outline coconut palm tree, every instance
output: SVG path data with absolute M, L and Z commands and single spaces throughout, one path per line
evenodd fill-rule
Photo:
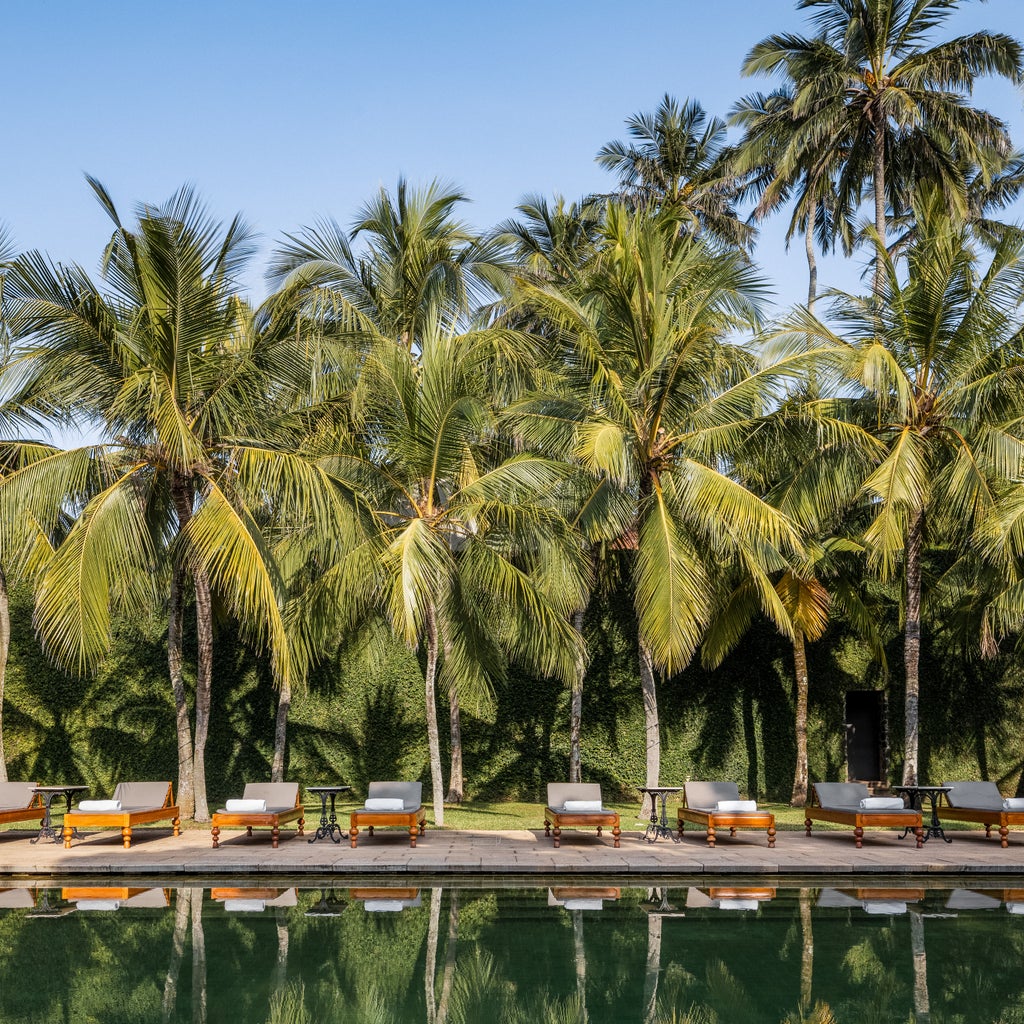
M 38 252 L 20 256 L 10 271 L 11 324 L 19 339 L 19 379 L 24 389 L 51 390 L 54 405 L 90 417 L 106 439 L 104 444 L 48 455 L 7 476 L 3 483 L 4 521 L 34 511 L 42 536 L 53 534 L 53 516 L 72 507 L 77 521 L 38 577 L 36 623 L 48 651 L 65 668 L 82 673 L 96 664 L 108 647 L 112 607 L 131 611 L 142 601 L 167 598 L 169 671 L 176 712 L 179 760 L 178 801 L 184 813 L 207 820 L 205 751 L 210 719 L 215 598 L 240 617 L 244 634 L 268 646 L 276 679 L 289 679 L 292 670 L 281 609 L 282 587 L 257 521 L 268 495 L 274 494 L 283 512 L 303 480 L 285 469 L 299 464 L 286 453 L 242 444 L 238 438 L 257 435 L 266 423 L 275 389 L 308 376 L 298 346 L 257 330 L 251 312 L 232 287 L 252 249 L 250 232 L 237 217 L 226 227 L 213 222 L 190 188 L 182 188 L 161 206 L 139 206 L 136 224 L 124 223 L 103 185 L 88 181 L 115 226 L 102 262 L 103 287 L 77 266 L 55 264 Z M 194 593 L 198 642 L 194 739 L 184 675 L 183 641 L 186 586 Z
M 966 102 L 977 77 L 993 73 L 1018 82 L 1022 68 L 1020 43 L 1004 33 L 979 32 L 929 45 L 930 39 L 959 4 L 956 0 L 802 0 L 797 8 L 810 11 L 816 36 L 774 35 L 759 42 L 744 59 L 743 74 L 780 74 L 795 86 L 793 110 L 800 122 L 799 136 L 790 144 L 806 153 L 811 165 L 835 147 L 843 153 L 843 163 L 836 182 L 838 209 L 843 216 L 857 208 L 866 191 L 873 196 L 875 235 L 884 242 L 887 237 L 887 207 L 898 215 L 909 206 L 910 183 L 905 175 L 891 172 L 912 153 L 917 179 L 940 183 L 949 201 L 958 197 L 962 208 L 964 192 L 963 165 L 986 168 L 988 150 L 1010 150 L 1005 124 Z M 873 290 L 879 294 L 884 271 L 876 263 Z
M 840 328 L 836 334 L 806 315 L 792 320 L 795 344 L 805 345 L 807 334 L 832 351 L 830 367 L 858 393 L 842 402 L 879 447 L 875 467 L 860 488 L 872 515 L 863 537 L 873 563 L 888 575 L 901 569 L 904 589 L 905 752 L 903 782 L 917 783 L 918 759 L 922 577 L 922 550 L 928 534 L 941 535 L 962 549 L 998 528 L 1000 501 L 1014 497 L 1024 464 L 1018 434 L 1022 411 L 1018 379 L 1024 367 L 1019 322 L 1024 295 L 1024 240 L 1018 232 L 1006 235 L 985 264 L 972 246 L 970 225 L 950 217 L 942 194 L 932 190 L 919 193 L 914 207 L 918 234 L 898 264 L 875 238 L 882 275 L 880 300 L 836 294 L 833 313 Z
M 763 284 L 738 251 L 711 249 L 702 239 L 679 233 L 677 220 L 669 213 L 653 215 L 612 202 L 607 208 L 600 253 L 570 287 L 554 288 L 523 277 L 517 300 L 557 327 L 564 344 L 564 375 L 556 388 L 520 404 L 512 413 L 522 436 L 583 467 L 593 478 L 587 542 L 604 540 L 626 560 L 633 589 L 638 630 L 638 660 L 645 717 L 646 785 L 657 786 L 660 767 L 660 739 L 655 670 L 670 674 L 685 668 L 709 622 L 720 563 L 740 559 L 756 578 L 764 610 L 783 626 L 785 616 L 763 566 L 783 567 L 780 551 L 797 542 L 789 519 L 744 488 L 729 472 L 728 454 L 762 411 L 777 382 L 771 372 L 756 372 L 747 352 L 726 340 L 738 329 L 755 323 Z
M 733 245 L 747 246 L 753 241 L 754 230 L 740 220 L 734 206 L 738 193 L 738 183 L 725 156 L 726 123 L 719 118 L 709 117 L 699 102 L 690 99 L 681 105 L 674 97 L 666 94 L 655 112 L 634 114 L 626 122 L 632 142 L 613 141 L 602 147 L 596 158 L 598 164 L 618 176 L 621 196 L 633 205 L 649 205 L 653 208 L 670 210 L 686 229 L 694 233 L 706 232 L 712 237 Z

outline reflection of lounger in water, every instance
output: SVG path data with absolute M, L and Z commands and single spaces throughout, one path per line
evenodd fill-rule
M 297 896 L 295 888 L 282 889 L 278 888 L 244 888 L 223 887 L 211 889 L 211 899 L 222 904 L 226 913 L 259 913 L 268 908 L 281 908 L 297 906 Z
M 1024 889 L 988 889 L 984 890 L 954 890 L 947 901 L 945 909 L 959 911 L 988 910 L 997 910 L 1005 903 L 1006 912 L 1015 915 L 1024 915 Z
M 64 887 L 61 893 L 62 899 L 75 905 L 78 911 L 116 911 L 123 908 L 140 909 L 166 909 L 169 905 L 169 891 L 163 888 L 119 887 Z
M 776 896 L 776 889 L 768 887 L 720 887 L 700 888 L 690 887 L 687 891 L 686 906 L 689 910 L 706 908 L 729 911 L 756 911 L 761 903 L 771 901 Z
M 817 905 L 821 908 L 858 908 L 869 914 L 884 915 L 895 915 L 907 913 L 908 903 L 916 903 L 924 899 L 926 892 L 922 889 L 873 888 L 841 889 L 826 888 L 821 890 Z
M 32 909 L 35 905 L 35 898 L 33 889 L 23 888 L 0 889 L 0 909 Z
M 420 889 L 412 888 L 364 888 L 349 890 L 350 899 L 355 902 L 361 902 L 365 911 L 375 913 L 399 912 L 412 907 L 419 907 L 421 903 Z
M 548 906 L 560 906 L 568 910 L 603 910 L 603 901 L 607 900 L 614 901 L 620 899 L 620 889 L 615 887 L 569 887 L 561 886 L 548 889 Z

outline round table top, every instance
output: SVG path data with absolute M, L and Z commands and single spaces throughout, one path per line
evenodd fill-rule
M 90 789 L 88 785 L 75 784 L 73 785 L 62 785 L 40 786 L 34 787 L 32 791 L 37 793 L 60 792 L 70 792 L 81 791 Z
M 931 791 L 938 792 L 949 792 L 954 787 L 946 786 L 920 785 L 894 785 L 889 788 L 895 791 L 910 791 L 927 792 Z
M 682 791 L 684 787 L 680 786 L 657 786 L 653 787 L 637 787 L 639 792 L 649 794 L 674 793 Z
M 352 787 L 347 785 L 323 785 L 319 786 L 305 786 L 306 792 L 313 792 L 336 793 L 351 790 Z

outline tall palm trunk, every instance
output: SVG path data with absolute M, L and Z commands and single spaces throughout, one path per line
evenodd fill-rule
M 801 1014 L 805 1014 L 810 1010 L 813 991 L 813 970 L 814 952 L 811 890 L 803 887 L 799 892 L 799 909 L 801 925 L 801 973 L 800 1006 Z
M 434 812 L 434 824 L 439 827 L 444 825 L 444 794 L 436 701 L 436 674 L 439 650 L 436 618 L 434 608 L 427 608 L 425 627 L 426 652 L 425 683 L 425 707 Z
M 424 979 L 427 1024 L 435 1024 L 437 1017 L 436 988 L 436 968 L 439 942 L 442 889 L 434 886 L 431 890 L 431 898 L 429 914 Z
M 927 980 L 927 957 L 924 932 L 923 915 L 917 911 L 911 911 L 910 916 L 914 984 L 914 1002 L 915 1024 L 930 1024 L 930 1001 Z
M 919 710 L 919 668 L 921 637 L 921 555 L 922 550 L 924 514 L 922 509 L 915 509 L 911 515 L 905 547 L 906 603 L 904 664 L 905 672 L 905 756 L 902 781 L 905 786 L 918 784 Z
M 873 180 L 875 215 L 875 229 L 881 246 L 885 247 L 886 241 L 885 157 L 884 114 L 876 110 L 875 134 L 873 152 Z M 883 268 L 881 259 L 877 255 L 873 277 L 873 292 L 876 298 L 880 297 L 882 285 L 882 276 Z
M 272 978 L 272 986 L 275 991 L 279 991 L 284 988 L 287 983 L 290 937 L 287 910 L 279 907 L 275 909 L 275 922 L 277 937 L 277 955 Z
M 177 989 L 190 914 L 191 900 L 190 891 L 179 887 L 175 892 L 175 914 L 172 940 L 171 955 L 165 980 L 162 1004 L 162 1017 L 165 1024 L 174 1018 L 177 999 Z
M 643 1002 L 644 1007 L 643 1018 L 644 1024 L 654 1024 L 657 1018 L 657 1004 L 658 986 L 661 968 L 661 959 L 663 920 L 662 914 L 653 912 L 648 914 L 648 929 L 647 954 Z
M 197 640 L 197 669 L 194 768 L 195 802 L 195 820 L 203 822 L 211 820 L 207 800 L 205 766 L 205 749 L 208 736 L 211 702 L 213 659 L 213 621 L 212 602 L 209 583 L 204 574 L 196 573 L 194 579 L 196 606 Z
M 656 688 L 652 656 L 646 644 L 641 640 L 638 644 L 640 679 L 645 719 L 646 773 L 645 786 L 654 787 L 659 786 L 660 764 L 660 725 L 658 712 Z
M 8 777 L 3 739 L 3 703 L 5 688 L 5 680 L 10 644 L 10 622 L 9 599 L 6 576 L 0 568 L 0 782 L 8 782 Z
M 582 701 L 585 676 L 585 667 L 581 665 L 578 675 L 573 681 L 570 697 L 570 720 L 569 783 L 582 783 L 581 752 Z M 573 614 L 573 626 L 577 633 L 582 635 L 583 624 L 586 608 L 582 608 Z
M 462 803 L 464 792 L 463 761 L 463 753 L 460 710 L 457 688 L 453 683 L 449 690 L 451 752 L 449 786 L 445 802 L 458 805 Z
M 796 762 L 794 779 L 790 804 L 795 807 L 806 805 L 808 782 L 807 723 L 808 711 L 808 693 L 809 685 L 806 654 L 806 641 L 802 631 L 796 627 L 792 641 L 794 658 L 795 680 L 795 720 Z
M 574 950 L 577 996 L 579 1010 L 578 1021 L 582 1024 L 587 1024 L 588 1019 L 586 995 L 586 987 L 587 965 L 584 935 L 584 927 L 583 914 L 581 910 L 571 910 L 571 914 L 573 926 Z
M 457 947 L 459 927 L 459 899 L 458 890 L 452 889 L 449 894 L 449 911 L 448 932 L 445 953 L 445 962 L 442 978 L 441 994 L 438 1001 L 437 1016 L 437 1024 L 446 1024 L 448 1018 L 457 960 Z
M 192 920 L 192 945 L 193 963 L 192 986 L 192 1014 L 193 1024 L 207 1024 L 207 966 L 204 929 L 202 918 L 204 889 L 200 888 L 189 889 Z
M 183 631 L 183 587 L 185 576 L 183 568 L 175 567 L 172 574 L 169 608 L 168 639 L 168 665 L 175 705 L 178 754 L 178 776 L 177 801 L 182 817 L 191 818 L 195 812 L 192 733 L 189 707 L 182 669 L 183 661 L 182 643 Z
M 815 310 L 818 272 L 814 239 L 814 229 L 816 217 L 817 201 L 812 194 L 808 201 L 807 227 L 805 233 L 805 249 L 808 268 L 808 299 L 807 304 L 809 313 L 813 316 Z
M 287 725 L 292 697 L 291 685 L 287 680 L 283 680 L 280 685 L 279 701 L 276 715 L 274 749 L 271 773 L 271 782 L 284 782 Z

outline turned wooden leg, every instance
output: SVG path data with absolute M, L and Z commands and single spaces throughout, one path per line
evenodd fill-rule
M 736 832 L 736 828 L 734 827 L 730 827 L 730 837 L 735 838 Z
M 247 837 L 252 837 L 252 826 L 246 826 L 246 833 Z
M 991 837 L 991 830 L 992 826 L 991 823 L 985 823 L 984 828 L 985 826 L 985 835 L 987 839 Z
M 173 835 L 177 838 L 180 834 L 180 817 L 175 817 L 172 822 L 173 830 Z
M 560 844 L 560 839 L 561 831 L 560 826 L 556 824 L 553 831 L 554 848 L 558 848 Z
M 73 830 L 72 825 L 65 824 L 63 828 L 63 844 L 65 849 L 71 849 L 71 841 Z
M 858 849 L 862 848 L 862 843 L 864 832 L 863 827 L 857 825 L 854 830 L 855 842 L 856 848 Z
M 924 831 L 923 827 L 919 827 L 914 830 L 916 838 L 916 845 L 918 849 L 922 848 L 924 843 Z
M 707 824 L 706 838 L 707 843 L 710 848 L 714 848 L 716 841 L 716 828 L 713 821 L 709 821 L 708 826 Z
M 617 824 L 613 826 L 612 832 L 614 843 L 614 848 L 620 848 L 620 839 L 621 831 L 620 826 Z
M 416 847 L 417 838 L 419 831 L 417 823 L 415 821 L 409 826 L 410 840 L 410 844 L 412 848 Z
M 220 829 L 218 825 L 213 825 L 211 830 L 212 842 L 212 847 L 215 849 L 219 848 L 219 837 Z
M 132 834 L 131 826 L 124 826 L 122 829 L 122 840 L 124 849 L 130 849 Z
M 357 845 L 358 828 L 352 824 L 349 831 L 350 843 L 351 848 L 355 849 Z
M 425 819 L 419 823 L 419 833 L 421 836 L 425 835 Z
M 272 848 L 277 849 L 279 845 L 279 833 L 280 831 L 278 823 L 272 827 Z M 251 836 L 251 828 L 249 833 Z
M 304 835 L 304 817 L 299 819 L 297 833 L 300 837 Z
M 806 836 L 811 836 L 812 822 L 811 818 L 805 818 L 805 828 Z
M 545 837 L 550 837 L 551 833 L 551 825 L 549 820 L 545 817 L 544 823 Z
M 602 835 L 603 826 L 598 824 L 597 828 L 597 832 L 599 839 Z
M 374 837 L 374 827 L 373 825 L 369 825 L 368 827 L 367 825 L 367 830 L 370 837 Z
M 775 844 L 776 830 L 775 825 L 770 825 L 767 830 L 768 844 L 769 848 L 773 848 Z
M 1000 840 L 1002 848 L 1008 848 L 1008 827 L 1005 825 L 1001 825 L 999 829 Z

